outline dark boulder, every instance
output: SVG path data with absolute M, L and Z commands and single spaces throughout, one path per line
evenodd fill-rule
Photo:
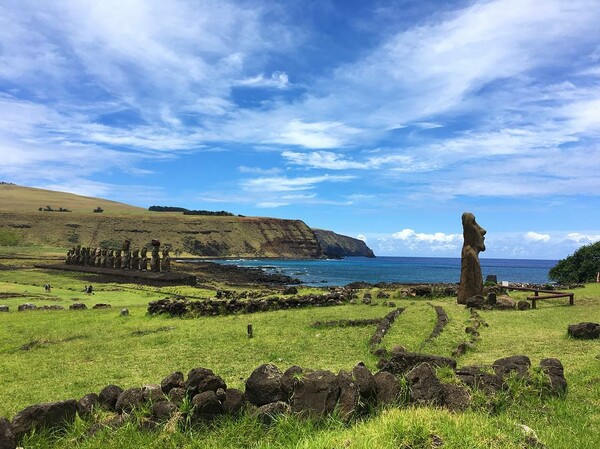
M 600 338 L 600 324 L 592 322 L 581 322 L 583 323 L 573 324 L 568 326 L 568 335 L 574 338 L 579 339 L 596 339 Z
M 524 300 L 519 300 L 517 303 L 517 309 L 520 310 L 527 310 L 531 309 L 531 305 L 528 301 Z
M 95 393 L 91 393 L 84 396 L 77 401 L 77 411 L 80 417 L 86 417 L 90 416 L 93 412 L 94 408 L 99 404 L 99 396 Z
M 225 399 L 222 403 L 223 410 L 227 415 L 236 416 L 243 411 L 247 404 L 245 395 L 242 391 L 238 389 L 230 388 L 225 391 Z
M 497 376 L 503 379 L 511 373 L 514 372 L 519 377 L 528 377 L 529 371 L 531 364 L 530 359 L 526 356 L 520 355 L 516 355 L 496 360 L 493 364 L 492 367 Z
M 16 440 L 11 423 L 5 418 L 0 418 L 0 449 L 16 449 Z
M 393 404 L 397 403 L 400 398 L 401 392 L 401 386 L 399 380 L 392 373 L 381 371 L 374 375 L 377 391 L 377 403 L 381 405 Z
M 294 413 L 304 414 L 314 416 L 322 416 L 332 413 L 339 398 L 340 388 L 338 384 L 337 377 L 329 371 L 320 370 L 306 374 L 301 380 L 296 383 L 292 399 L 291 408 Z
M 443 384 L 439 380 L 432 366 L 427 363 L 421 363 L 408 372 L 406 378 L 410 386 L 410 398 L 411 402 L 434 405 L 439 405 L 443 402 L 444 392 Z
M 168 401 L 160 401 L 153 404 L 151 410 L 151 414 L 153 419 L 158 422 L 166 422 L 179 412 L 179 408 L 174 402 Z
M 485 298 L 481 295 L 476 295 L 470 297 L 466 299 L 466 303 L 465 304 L 467 308 L 473 308 L 478 309 L 482 308 L 485 304 Z
M 477 366 L 465 366 L 456 370 L 455 374 L 460 381 L 472 389 L 480 389 L 487 393 L 492 393 L 501 389 L 503 384 L 502 380 L 498 375 L 487 372 L 483 367 Z
M 67 425 L 71 424 L 75 419 L 77 411 L 77 402 L 73 399 L 65 401 L 39 404 L 30 406 L 19 412 L 14 418 L 12 422 L 13 432 L 18 442 L 25 435 L 33 430 L 56 429 L 62 429 Z
M 166 400 L 166 397 L 162 391 L 161 386 L 157 384 L 147 384 L 142 387 L 142 397 L 144 402 L 150 402 L 152 403 Z
M 293 393 L 295 383 L 300 377 L 303 371 L 301 367 L 296 365 L 293 365 L 286 370 L 283 374 L 281 381 L 281 386 L 283 394 L 283 402 L 289 402 L 290 399 Z
M 17 310 L 19 311 L 36 310 L 37 308 L 38 307 L 34 304 L 30 303 L 26 303 L 18 306 Z
M 86 310 L 87 308 L 87 306 L 83 303 L 74 303 L 69 306 L 70 311 L 71 310 Z
M 135 409 L 139 408 L 144 402 L 143 392 L 142 388 L 128 388 L 121 393 L 118 398 L 115 405 L 115 411 L 118 413 L 131 413 Z
M 173 372 L 173 373 L 164 378 L 161 382 L 161 388 L 163 393 L 167 394 L 174 388 L 183 388 L 185 384 L 184 380 L 184 376 L 182 372 Z
M 408 352 L 399 352 L 397 353 L 392 353 L 390 360 L 380 360 L 377 367 L 382 371 L 386 371 L 396 375 L 400 375 L 406 373 L 416 366 L 422 363 L 427 363 L 433 366 L 438 367 L 448 366 L 455 370 L 456 366 L 456 360 L 448 357 Z
M 567 392 L 567 383 L 566 379 L 564 375 L 564 369 L 562 364 L 559 359 L 553 358 L 547 358 L 540 361 L 540 367 L 542 371 L 548 376 L 550 385 L 550 389 L 552 393 L 557 394 L 561 394 Z
M 123 389 L 115 385 L 108 385 L 100 392 L 99 397 L 99 403 L 102 408 L 109 411 L 115 411 L 116 401 L 117 403 L 118 398 L 123 391 Z
M 185 388 L 181 387 L 175 387 L 170 390 L 167 396 L 169 400 L 177 404 L 182 404 L 184 401 L 186 397 L 186 392 Z
M 458 385 L 450 384 L 442 384 L 443 394 L 442 405 L 449 409 L 453 411 L 464 411 L 470 404 L 470 396 L 466 388 L 462 386 Z
M 350 373 L 342 370 L 337 374 L 337 379 L 340 390 L 338 406 L 342 419 L 347 422 L 353 417 L 359 407 L 360 397 L 359 387 Z
M 282 381 L 283 373 L 274 364 L 263 364 L 254 370 L 250 376 L 246 381 L 245 386 L 245 393 L 249 402 L 259 407 L 269 403 L 281 401 L 284 397 L 282 386 Z
M 284 295 L 294 295 L 298 294 L 298 290 L 297 287 L 293 286 L 289 286 L 285 288 L 282 293 Z
M 257 408 L 254 412 L 256 417 L 265 424 L 269 424 L 273 422 L 276 418 L 278 416 L 290 413 L 290 406 L 286 403 L 281 401 L 277 401 L 272 403 L 266 404 Z
M 9 306 L 5 305 L 0 305 L 0 312 L 9 312 Z
M 193 421 L 204 420 L 202 421 L 211 420 L 223 413 L 223 408 L 214 391 L 208 390 L 193 396 L 192 403 L 194 407 L 192 418 Z
M 93 306 L 92 309 L 107 309 L 111 308 L 111 306 L 110 304 L 102 303 L 98 303 Z
M 507 295 L 503 295 L 503 296 L 498 297 L 495 305 L 495 309 L 502 310 L 513 310 L 516 308 L 516 304 L 515 300 L 514 300 Z
M 371 402 L 375 400 L 377 395 L 377 386 L 375 378 L 368 368 L 363 364 L 365 363 L 360 362 L 353 368 L 352 373 L 354 379 L 359 389 L 360 396 L 364 402 Z
M 200 367 L 192 369 L 188 374 L 188 377 L 185 386 L 189 396 L 192 397 L 199 393 L 210 391 L 216 392 L 219 388 L 226 389 L 227 387 L 225 382 L 220 376 L 216 376 L 212 370 Z

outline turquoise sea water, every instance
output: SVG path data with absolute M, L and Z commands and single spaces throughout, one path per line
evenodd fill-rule
M 232 264 L 245 267 L 261 267 L 268 272 L 284 274 L 299 279 L 306 285 L 332 286 L 345 285 L 358 280 L 371 283 L 386 282 L 415 283 L 458 283 L 460 275 L 460 258 L 398 257 L 379 257 L 375 258 L 349 257 L 342 260 L 285 260 L 263 259 L 229 259 L 212 261 L 224 264 Z M 493 259 L 485 259 L 480 259 L 484 278 L 490 274 L 495 274 L 499 282 L 504 281 L 543 284 L 549 282 L 547 275 L 549 270 L 556 264 L 557 260 Z

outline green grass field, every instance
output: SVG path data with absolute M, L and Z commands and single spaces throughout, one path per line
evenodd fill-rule
M 218 317 L 178 319 L 145 315 L 148 301 L 174 294 L 213 297 L 215 292 L 188 287 L 153 288 L 127 284 L 94 284 L 95 294 L 88 297 L 81 290 L 88 281 L 74 273 L 55 273 L 28 268 L 0 270 L 0 303 L 10 306 L 10 313 L 0 313 L 0 416 L 10 417 L 29 404 L 80 397 L 114 382 L 124 388 L 159 382 L 167 374 L 200 366 L 210 368 L 225 379 L 229 387 L 243 388 L 243 382 L 259 364 L 271 362 L 283 369 L 295 364 L 312 369 L 347 370 L 362 360 L 375 372 L 377 359 L 369 353 L 368 341 L 376 326 L 315 329 L 309 325 L 315 321 L 382 317 L 391 310 L 378 298 L 369 306 L 363 304 Z M 319 448 L 423 448 L 436 447 L 437 437 L 449 448 L 527 448 L 518 425 L 523 423 L 535 430 L 540 440 L 549 448 L 600 448 L 600 341 L 578 341 L 566 337 L 567 324 L 585 321 L 600 321 L 600 286 L 595 284 L 576 291 L 575 307 L 568 307 L 567 300 L 539 301 L 537 311 L 484 311 L 479 314 L 490 326 L 480 328 L 481 338 L 474 348 L 458 359 L 459 365 L 488 364 L 499 358 L 520 353 L 529 356 L 534 366 L 545 357 L 557 357 L 562 361 L 569 386 L 567 397 L 547 399 L 525 389 L 522 396 L 499 405 L 494 412 L 476 405 L 462 414 L 426 407 L 391 408 L 377 411 L 370 418 L 347 425 L 334 418 L 317 423 L 286 417 L 267 428 L 249 416 L 226 420 L 191 431 L 167 427 L 147 432 L 131 425 L 85 437 L 86 423 L 80 420 L 63 436 L 35 435 L 28 438 L 25 447 L 136 448 L 272 447 Z M 449 356 L 458 343 L 468 338 L 463 329 L 469 324 L 469 312 L 452 298 L 402 299 L 389 290 L 397 307 L 406 307 L 382 342 L 387 349 L 400 344 L 411 350 Z M 21 303 L 69 305 L 76 301 L 88 304 L 88 311 L 15 311 Z M 434 304 L 443 306 L 451 320 L 438 339 L 424 343 L 435 323 Z M 110 303 L 111 310 L 91 310 L 95 303 Z M 255 338 L 247 339 L 246 324 L 253 323 Z M 124 306 L 131 312 L 129 317 L 118 316 Z M 45 282 L 54 286 L 50 293 L 43 292 Z M 518 299 L 523 293 L 512 293 Z

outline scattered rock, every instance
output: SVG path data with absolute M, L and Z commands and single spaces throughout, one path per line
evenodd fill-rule
M 192 417 L 192 420 L 211 420 L 223 413 L 223 408 L 214 391 L 208 390 L 198 394 L 193 397 L 192 402 L 194 409 Z
M 170 374 L 161 381 L 161 387 L 163 394 L 167 394 L 174 388 L 183 388 L 185 384 L 184 381 L 184 377 L 183 373 L 178 371 Z
M 107 309 L 111 308 L 111 305 L 109 304 L 103 303 L 99 303 L 97 304 L 96 304 L 91 308 L 96 309 Z
M 443 400 L 444 392 L 442 384 L 437 377 L 433 367 L 427 363 L 421 363 L 413 369 L 405 376 L 410 385 L 410 398 L 411 402 L 433 405 L 440 405 Z
M 113 384 L 107 386 L 100 392 L 99 397 L 99 402 L 100 406 L 106 410 L 111 411 L 115 411 L 116 403 L 120 395 L 123 391 L 123 389 Z
M 90 393 L 80 398 L 77 402 L 77 413 L 82 417 L 86 417 L 90 416 L 93 412 L 94 408 L 99 404 L 99 396 L 95 393 Z
M 573 324 L 568 326 L 568 335 L 574 338 L 579 339 L 596 339 L 600 338 L 600 324 L 592 322 L 581 322 L 583 323 Z
M 400 375 L 406 373 L 416 366 L 424 362 L 437 367 L 448 366 L 455 370 L 456 366 L 456 360 L 448 357 L 416 353 L 408 352 L 400 352 L 402 353 L 393 354 L 389 360 L 380 360 L 377 367 L 382 371 L 386 371 L 396 375 Z
M 72 399 L 67 401 L 38 404 L 30 406 L 19 412 L 14 418 L 12 422 L 13 431 L 17 441 L 19 441 L 28 433 L 33 430 L 54 429 L 61 429 L 73 422 L 76 416 L 77 410 L 77 402 Z
M 11 423 L 5 418 L 0 418 L 0 449 L 16 449 L 16 440 Z
M 523 300 L 519 300 L 517 303 L 517 309 L 520 310 L 527 310 L 531 309 L 531 303 L 530 305 L 529 301 Z
M 179 412 L 179 409 L 176 403 L 169 401 L 160 401 L 153 404 L 151 410 L 152 418 L 158 422 L 166 422 Z
M 520 377 L 528 377 L 529 369 L 531 365 L 530 359 L 526 356 L 520 355 L 516 355 L 496 360 L 493 364 L 492 367 L 497 376 L 503 379 L 512 372 L 515 372 Z
M 9 312 L 9 306 L 5 305 L 0 305 L 0 312 Z
M 116 402 L 115 407 L 115 411 L 118 413 L 131 413 L 135 409 L 139 408 L 144 402 L 143 392 L 142 388 L 137 388 L 129 388 L 123 391 L 119 396 Z
M 466 388 L 459 385 L 449 384 L 442 384 L 443 392 L 443 405 L 449 409 L 453 411 L 463 411 L 469 407 L 470 403 L 470 396 Z
M 360 362 L 353 368 L 352 373 L 353 377 L 357 385 L 359 390 L 360 396 L 364 402 L 370 402 L 375 400 L 377 396 L 377 385 L 374 376 L 364 364 L 363 362 Z
M 37 308 L 38 307 L 34 304 L 30 303 L 27 303 L 19 305 L 17 310 L 19 311 L 36 310 Z
M 153 403 L 155 402 L 167 400 L 162 390 L 160 385 L 156 384 L 147 384 L 142 387 L 142 396 L 144 401 Z
M 254 370 L 250 376 L 246 381 L 245 386 L 245 393 L 249 402 L 259 407 L 266 404 L 280 401 L 285 397 L 282 388 L 282 381 L 283 373 L 274 364 L 263 364 Z
M 207 391 L 211 391 L 216 392 L 219 388 L 226 389 L 227 387 L 223 379 L 219 376 L 215 375 L 212 370 L 200 367 L 192 369 L 188 374 L 188 377 L 185 386 L 189 396 L 192 397 L 197 394 Z
M 485 298 L 481 295 L 476 295 L 470 297 L 466 299 L 466 303 L 465 304 L 467 308 L 474 308 L 479 309 L 483 307 L 485 303 Z
M 488 294 L 485 303 L 486 304 L 490 306 L 495 307 L 495 306 L 497 302 L 497 297 L 496 293 L 492 292 L 491 292 L 489 293 Z
M 506 295 L 505 295 L 498 297 L 496 303 L 495 308 L 499 310 L 514 310 L 516 307 L 516 303 L 513 299 Z
M 283 374 L 281 381 L 281 386 L 283 394 L 283 398 L 284 402 L 288 402 L 291 397 L 293 393 L 295 383 L 300 377 L 303 371 L 303 370 L 300 366 L 294 365 L 287 369 Z
M 360 396 L 359 389 L 351 374 L 343 370 L 338 373 L 337 379 L 340 390 L 338 405 L 341 416 L 344 421 L 349 421 L 358 409 Z
M 558 394 L 565 393 L 567 390 L 567 382 L 564 376 L 564 369 L 562 364 L 559 359 L 553 358 L 548 358 L 541 360 L 540 365 L 541 370 L 548 376 L 550 383 L 550 388 L 553 393 Z
M 246 398 L 243 392 L 238 389 L 230 388 L 225 391 L 225 399 L 222 403 L 223 409 L 226 414 L 233 416 L 237 416 L 246 407 L 247 403 Z
M 381 290 L 377 293 L 377 296 L 375 296 L 379 299 L 387 299 L 391 296 L 389 294 Z
M 485 281 L 486 283 L 490 283 L 497 284 L 497 275 L 492 274 L 488 274 L 490 275 L 487 275 Z
M 69 310 L 86 310 L 87 308 L 87 306 L 83 303 L 74 303 L 69 306 Z
M 400 397 L 401 387 L 399 380 L 392 374 L 384 371 L 380 371 L 374 375 L 377 389 L 377 404 L 392 404 L 397 403 Z
M 293 286 L 289 286 L 285 288 L 282 293 L 284 295 L 294 295 L 298 294 L 298 290 L 297 287 Z
M 339 397 L 340 389 L 335 375 L 329 371 L 320 370 L 306 374 L 295 386 L 292 398 L 291 408 L 294 413 L 307 414 L 313 416 L 321 416 L 331 413 L 334 409 Z
M 502 380 L 498 375 L 487 372 L 483 367 L 477 366 L 465 366 L 457 369 L 455 373 L 459 380 L 472 389 L 480 389 L 487 393 L 491 393 L 500 390 L 503 384 Z
M 168 399 L 173 402 L 177 404 L 182 404 L 184 400 L 186 397 L 186 392 L 185 388 L 181 387 L 175 387 L 170 390 L 167 396 Z
M 269 424 L 273 422 L 275 418 L 279 415 L 288 414 L 290 411 L 290 407 L 287 403 L 280 401 L 270 403 L 256 408 L 255 413 L 259 420 L 265 424 Z
M 126 308 L 122 308 L 120 312 L 120 316 L 129 316 L 129 310 Z

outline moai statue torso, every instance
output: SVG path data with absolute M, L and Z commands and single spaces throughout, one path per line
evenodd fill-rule
M 108 250 L 105 248 L 104 247 L 101 251 L 101 266 L 102 268 L 106 268 L 107 266 L 107 260 Z
M 148 265 L 147 248 L 143 247 L 141 251 L 140 257 L 139 268 L 142 271 L 147 271 Z
M 159 250 L 159 246 L 153 246 L 151 256 L 151 261 L 150 263 L 151 271 L 155 272 L 159 272 L 160 270 L 160 261 Z
M 116 250 L 115 255 L 114 264 L 114 268 L 119 269 L 121 268 L 122 258 L 121 250 Z
M 113 268 L 114 266 L 115 255 L 113 250 L 109 250 L 107 256 L 107 268 Z
M 139 269 L 140 260 L 139 253 L 139 249 L 138 251 L 137 249 L 132 252 L 131 263 L 131 268 L 135 270 Z
M 463 231 L 464 241 L 461 256 L 461 274 L 457 300 L 458 304 L 466 304 L 467 299 L 473 296 L 479 295 L 483 295 L 483 279 L 478 255 L 480 251 L 485 251 L 484 237 L 486 230 L 480 227 L 477 223 L 473 214 L 466 212 L 462 216 Z
M 170 272 L 170 265 L 171 259 L 169 253 L 169 248 L 164 248 L 162 254 L 163 256 L 161 262 L 161 271 L 166 272 Z

